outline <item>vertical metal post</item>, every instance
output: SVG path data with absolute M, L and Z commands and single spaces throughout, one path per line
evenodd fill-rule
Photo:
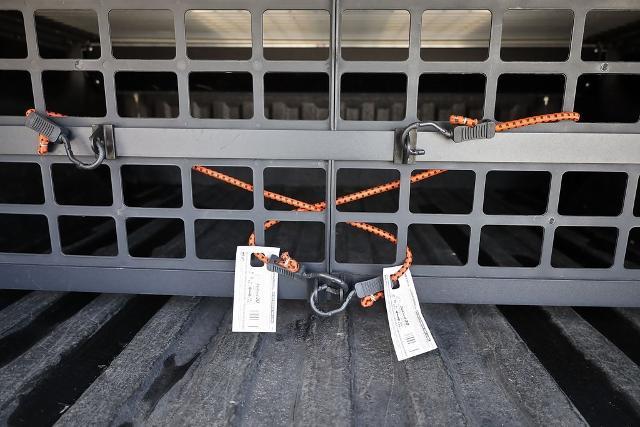
M 333 131 L 337 130 L 337 122 L 340 110 L 338 62 L 340 53 L 340 34 L 339 30 L 340 22 L 340 9 L 339 0 L 333 0 L 332 4 L 331 19 L 331 60 L 331 74 L 330 99 L 331 103 L 330 112 L 330 130 Z M 335 209 L 336 191 L 335 172 L 335 160 L 329 160 L 327 166 L 327 200 L 325 234 L 326 262 L 329 271 L 333 271 L 334 255 L 333 235 L 335 228 L 333 222 L 333 209 Z
M 182 208 L 190 211 L 193 207 L 192 176 L 190 161 L 185 161 L 180 166 L 181 179 L 183 203 Z M 196 258 L 196 244 L 195 221 L 185 214 L 182 219 L 184 223 L 185 245 L 185 256 L 188 258 Z
M 396 260 L 396 264 L 400 264 L 404 261 L 408 244 L 408 228 L 411 224 L 411 213 L 409 208 L 410 202 L 410 193 L 411 177 L 413 166 L 411 165 L 407 165 L 397 169 L 400 173 L 400 187 L 398 193 L 398 209 L 395 223 L 397 228 Z
M 551 261 L 553 250 L 553 243 L 555 232 L 557 219 L 559 215 L 558 210 L 563 172 L 559 171 L 552 171 L 547 206 L 547 210 L 546 214 L 547 218 L 546 223 L 544 226 L 544 231 L 539 268 L 551 275 L 553 275 L 553 269 L 551 266 Z
M 620 272 L 624 272 L 628 241 L 630 232 L 634 228 L 634 216 L 633 211 L 636 200 L 637 187 L 639 178 L 632 174 L 627 174 L 627 183 L 621 215 L 621 217 L 626 219 L 625 224 L 622 226 L 618 227 L 618 235 L 616 244 L 616 248 L 614 256 L 614 263 L 612 268 Z
M 501 44 L 503 24 L 504 15 L 504 11 L 502 7 L 491 8 L 492 20 L 490 40 L 489 51 L 487 62 L 491 64 L 496 64 L 501 63 Z M 484 103 L 483 112 L 484 118 L 495 119 L 495 109 L 497 93 L 497 85 L 500 72 L 493 66 L 488 69 L 486 76 L 485 99 Z
M 484 199 L 485 184 L 487 171 L 484 166 L 479 168 L 474 168 L 475 174 L 475 178 L 473 202 L 472 210 L 471 214 L 476 218 L 482 218 Z M 470 224 L 471 226 L 469 241 L 468 263 L 467 264 L 474 267 L 478 265 L 478 261 L 480 242 L 480 238 L 482 225 L 481 221 L 475 221 Z
M 340 33 L 339 29 L 340 23 L 340 9 L 339 0 L 333 0 L 332 4 L 331 21 L 331 89 L 330 97 L 331 102 L 330 121 L 330 130 L 337 130 L 337 122 L 340 110 L 339 87 L 338 63 L 340 52 Z
M 114 209 L 114 219 L 116 227 L 116 231 L 118 252 L 118 257 L 127 258 L 129 254 L 128 239 L 128 234 L 126 228 L 126 216 L 125 211 L 126 207 L 124 203 L 124 197 L 122 188 L 122 178 L 119 164 L 110 164 L 109 166 L 112 186 L 112 205 Z
M 43 182 L 43 188 L 45 199 L 45 203 L 48 207 L 56 204 L 53 184 L 52 169 L 52 165 L 49 159 L 42 159 L 41 163 L 41 170 Z M 47 214 L 47 218 L 50 236 L 51 251 L 51 255 L 56 256 L 60 256 L 62 249 L 58 224 L 58 213 L 49 211 Z
M 253 180 L 254 190 L 253 194 L 254 200 L 254 204 L 253 209 L 255 217 L 254 224 L 254 231 L 256 238 L 256 245 L 261 246 L 265 245 L 265 237 L 264 224 L 267 219 L 268 212 L 267 211 L 264 204 L 264 174 L 265 164 L 261 161 L 255 161 L 252 168 L 253 172 Z

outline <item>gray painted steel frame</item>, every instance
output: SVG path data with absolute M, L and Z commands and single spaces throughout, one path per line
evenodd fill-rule
M 103 72 L 107 115 L 101 118 L 68 117 L 60 120 L 67 126 L 87 126 L 98 123 L 106 123 L 121 127 L 275 129 L 307 129 L 324 130 L 333 129 L 331 122 L 335 119 L 335 130 L 388 130 L 404 126 L 417 120 L 418 78 L 425 73 L 481 73 L 488 77 L 485 92 L 484 113 L 486 118 L 493 118 L 498 76 L 504 73 L 564 74 L 566 78 L 563 110 L 573 110 L 578 76 L 586 73 L 615 74 L 640 74 L 640 64 L 632 62 L 607 62 L 606 72 L 601 63 L 581 60 L 581 50 L 586 12 L 593 9 L 622 10 L 639 8 L 635 0 L 600 1 L 596 0 L 531 0 L 524 2 L 509 0 L 481 0 L 470 3 L 464 0 L 450 0 L 446 5 L 418 0 L 338 0 L 335 5 L 329 0 L 313 0 L 302 3 L 291 0 L 265 1 L 239 0 L 232 3 L 222 0 L 184 0 L 179 3 L 169 0 L 141 1 L 137 0 L 4 0 L 0 9 L 19 10 L 23 13 L 27 40 L 28 56 L 23 59 L 2 59 L 0 69 L 27 70 L 31 73 L 35 108 L 45 110 L 41 76 L 42 70 L 71 70 L 98 71 Z M 346 9 L 400 9 L 409 11 L 411 16 L 408 60 L 402 61 L 346 61 L 339 54 L 339 18 L 332 23 L 332 53 L 325 61 L 281 61 L 264 59 L 262 53 L 262 14 L 268 9 L 321 9 L 333 14 L 334 7 L 340 14 Z M 330 103 L 334 111 L 339 104 L 340 78 L 346 72 L 394 72 L 407 74 L 408 80 L 405 120 L 399 122 L 361 121 L 348 121 L 330 114 L 328 119 L 317 121 L 267 120 L 264 115 L 263 75 L 271 71 L 300 72 L 326 72 L 330 77 Z M 505 9 L 523 7 L 529 9 L 570 9 L 575 14 L 569 60 L 560 62 L 504 62 L 500 57 L 502 22 Z M 427 62 L 420 58 L 421 19 L 423 11 L 436 9 L 459 10 L 490 10 L 492 22 L 489 56 L 485 61 L 469 62 Z M 191 60 L 186 53 L 184 14 L 191 9 L 242 9 L 251 11 L 252 39 L 252 56 L 250 60 Z M 112 9 L 165 9 L 174 12 L 176 58 L 169 60 L 143 60 L 117 59 L 112 57 L 108 13 Z M 93 9 L 97 12 L 102 55 L 100 59 L 43 59 L 39 57 L 34 17 L 35 9 Z M 193 71 L 243 71 L 253 74 L 254 117 L 248 120 L 195 119 L 190 114 L 188 75 Z M 114 76 L 117 71 L 169 71 L 178 75 L 179 115 L 175 118 L 123 118 L 118 116 Z M 640 133 L 640 123 L 581 123 L 537 126 L 536 132 Z M 0 117 L 0 124 L 22 125 L 23 119 L 19 117 Z
M 638 269 L 627 269 L 623 266 L 629 230 L 640 225 L 640 218 L 633 216 L 633 207 L 640 170 L 638 165 L 555 165 L 530 163 L 524 164 L 469 164 L 432 162 L 401 166 L 391 164 L 387 162 L 367 162 L 367 169 L 397 169 L 400 173 L 399 209 L 396 213 L 339 212 L 333 203 L 332 230 L 338 222 L 357 221 L 395 224 L 398 228 L 398 241 L 395 265 L 402 262 L 407 241 L 408 227 L 412 224 L 465 224 L 471 227 L 468 262 L 463 266 L 438 266 L 412 265 L 413 276 L 472 278 L 544 279 L 607 280 L 638 280 L 639 273 Z M 558 214 L 558 205 L 562 175 L 565 171 L 598 171 L 625 172 L 628 177 L 625 200 L 621 215 L 613 217 L 567 216 Z M 551 179 L 547 212 L 541 215 L 488 215 L 483 213 L 486 173 L 494 170 L 521 171 L 551 171 Z M 475 181 L 473 207 L 469 214 L 436 214 L 414 213 L 409 210 L 411 172 L 426 169 L 467 169 L 475 171 Z M 555 229 L 561 226 L 601 226 L 616 227 L 619 231 L 615 259 L 612 267 L 605 269 L 583 268 L 553 268 L 550 263 Z M 539 226 L 544 229 L 544 234 L 540 264 L 535 267 L 483 267 L 478 264 L 478 253 L 481 227 L 485 225 L 512 225 Z M 332 256 L 332 269 L 366 275 L 375 275 L 380 270 L 380 266 L 345 264 L 338 263 Z M 362 162 L 336 162 L 336 173 L 339 168 L 362 168 Z
M 46 214 L 48 218 L 53 253 L 44 255 L 36 254 L 1 254 L 0 259 L 3 263 L 22 263 L 46 265 L 95 266 L 126 268 L 153 268 L 222 271 L 232 271 L 235 262 L 197 259 L 195 252 L 194 221 L 198 219 L 246 220 L 253 221 L 258 243 L 264 242 L 264 229 L 258 225 L 272 219 L 287 221 L 311 221 L 325 223 L 326 213 L 266 210 L 264 206 L 262 192 L 264 187 L 263 172 L 265 168 L 289 166 L 326 169 L 326 161 L 297 161 L 293 163 L 276 160 L 244 162 L 236 160 L 212 161 L 208 159 L 165 159 L 143 158 L 120 158 L 109 163 L 113 193 L 113 204 L 109 206 L 80 206 L 58 205 L 55 200 L 51 175 L 51 165 L 58 162 L 54 156 L 48 156 L 40 160 L 45 192 L 45 205 L 26 205 L 0 204 L 0 212 L 19 214 Z M 192 201 L 191 167 L 196 164 L 223 166 L 244 166 L 253 169 L 254 203 L 252 210 L 196 209 Z M 147 165 L 175 165 L 181 169 L 183 203 L 181 208 L 127 207 L 122 196 L 120 168 L 122 164 Z M 125 222 L 129 217 L 144 218 L 178 218 L 184 220 L 186 253 L 185 258 L 143 258 L 129 256 Z M 57 219 L 61 215 L 105 216 L 114 218 L 116 225 L 116 233 L 118 240 L 118 255 L 103 257 L 64 255 L 61 250 Z M 326 263 L 304 263 L 311 269 L 324 271 L 329 267 Z M 34 157 L 0 157 L 4 160 L 33 162 Z
M 10 264 L 3 267 L 3 287 L 18 289 L 60 290 L 69 291 L 164 294 L 230 297 L 233 293 L 233 273 L 183 270 L 143 269 L 125 269 L 98 267 L 71 267 Z M 508 279 L 415 277 L 416 290 L 420 301 L 440 303 L 505 304 L 582 305 L 613 306 L 638 306 L 638 283 L 633 281 L 579 280 Z M 309 289 L 300 282 L 282 278 L 279 283 L 279 297 L 286 299 L 303 299 L 308 297 Z
M 393 161 L 394 131 L 332 131 L 215 129 L 174 129 L 114 128 L 118 156 L 128 157 L 242 159 L 330 160 Z M 579 133 L 534 133 L 526 132 L 497 134 L 492 140 L 473 141 L 456 144 L 438 133 L 424 132 L 418 134 L 418 146 L 426 150 L 425 156 L 417 156 L 416 161 L 529 163 L 640 164 L 639 136 L 635 134 Z M 34 133 L 23 126 L 3 126 L 0 135 L 0 155 L 32 155 L 34 148 Z M 72 141 L 75 154 L 92 156 L 89 140 L 91 129 L 83 127 L 71 127 Z M 66 156 L 62 146 L 53 146 L 49 156 Z
M 47 214 L 53 251 L 50 255 L 0 255 L 0 267 L 6 287 L 231 296 L 233 261 L 199 260 L 195 254 L 194 220 L 201 218 L 246 219 L 258 225 L 269 219 L 324 222 L 327 235 L 325 262 L 309 264 L 310 269 L 346 272 L 366 276 L 379 274 L 381 266 L 345 264 L 335 262 L 335 224 L 352 220 L 397 224 L 398 232 L 396 263 L 402 261 L 409 224 L 470 224 L 469 262 L 463 266 L 413 266 L 420 300 L 438 302 L 640 305 L 640 279 L 638 271 L 623 268 L 628 231 L 640 223 L 632 212 L 639 172 L 640 149 L 635 149 L 640 123 L 573 123 L 537 126 L 534 134 L 526 130 L 500 136 L 487 145 L 473 144 L 455 146 L 434 134 L 420 134 L 419 143 L 427 149 L 426 163 L 399 167 L 390 163 L 393 144 L 392 130 L 417 120 L 418 79 L 422 73 L 480 73 L 487 76 L 484 105 L 485 117 L 492 118 L 495 107 L 497 80 L 501 73 L 549 73 L 566 75 L 563 110 L 573 110 L 578 76 L 587 73 L 603 73 L 602 63 L 582 61 L 580 56 L 586 11 L 593 9 L 638 9 L 636 0 L 609 1 L 533 0 L 522 2 L 509 0 L 451 1 L 445 5 L 422 1 L 352 0 L 314 0 L 309 2 L 240 0 L 234 2 L 197 0 L 144 2 L 140 0 L 5 0 L 0 8 L 23 11 L 27 40 L 28 58 L 0 60 L 0 69 L 30 71 L 36 109 L 45 110 L 41 73 L 45 70 L 91 70 L 103 72 L 107 115 L 100 118 L 63 117 L 59 122 L 73 128 L 80 154 L 89 154 L 84 139 L 93 123 L 115 124 L 118 151 L 123 157 L 109 163 L 113 189 L 112 207 L 60 206 L 54 201 L 50 165 L 61 160 L 57 155 L 37 158 L 31 154 L 36 138 L 22 127 L 22 117 L 0 117 L 0 161 L 38 162 L 42 167 L 46 205 L 0 205 L 0 212 Z M 569 60 L 562 62 L 505 62 L 500 59 L 502 20 L 505 9 L 525 6 L 530 9 L 540 8 L 571 9 L 575 13 Z M 442 9 L 487 9 L 493 14 L 489 58 L 478 62 L 424 62 L 420 57 L 420 29 L 423 10 Z M 340 55 L 340 15 L 348 9 L 408 9 L 411 21 L 408 59 L 404 61 L 345 61 Z M 262 56 L 262 13 L 269 9 L 322 9 L 331 12 L 331 56 L 323 61 L 268 61 Z M 184 13 L 191 9 L 245 9 L 251 12 L 253 55 L 248 61 L 191 60 L 186 54 Z M 124 60 L 111 57 L 108 10 L 115 9 L 170 9 L 174 14 L 176 57 L 171 60 Z M 342 120 L 339 114 L 341 77 L 345 72 L 404 72 L 408 82 L 405 120 L 398 122 L 366 122 Z M 325 72 L 330 76 L 330 114 L 328 120 L 314 121 L 267 120 L 264 115 L 263 75 L 270 71 Z M 96 60 L 39 58 L 33 12 L 39 8 L 94 9 L 98 17 L 102 57 Z M 247 71 L 253 75 L 254 118 L 247 120 L 194 119 L 190 114 L 188 76 L 191 71 Z M 623 213 L 617 217 L 567 217 L 556 213 L 562 172 L 569 170 L 620 171 L 629 174 Z M 539 216 L 483 215 L 482 206 L 486 171 L 495 170 L 546 170 L 552 173 L 548 212 Z M 412 169 L 427 168 L 473 169 L 476 174 L 473 211 L 468 215 L 413 214 L 409 210 L 409 180 Z M 178 77 L 179 114 L 176 119 L 139 119 L 118 117 L 114 75 L 120 71 L 173 71 Z M 327 170 L 327 199 L 332 207 L 324 213 L 267 211 L 262 201 L 263 169 L 282 166 L 319 167 Z M 340 167 L 399 169 L 401 178 L 398 213 L 342 213 L 335 209 L 335 175 Z M 254 208 L 248 211 L 204 210 L 193 208 L 190 167 L 198 164 L 250 166 L 254 172 Z M 614 265 L 608 269 L 558 269 L 550 266 L 553 232 L 560 225 L 610 225 L 619 229 Z M 480 230 L 484 224 L 540 225 L 544 230 L 541 264 L 535 268 L 480 267 L 477 262 Z M 179 166 L 182 172 L 183 207 L 175 209 L 131 208 L 123 204 L 119 166 L 123 164 L 166 164 Z M 186 255 L 183 259 L 132 258 L 128 254 L 125 220 L 128 216 L 184 219 Z M 114 257 L 73 256 L 61 254 L 57 218 L 61 214 L 110 216 L 115 219 L 119 254 Z M 609 61 L 606 73 L 640 74 L 640 63 Z M 305 298 L 308 290 L 299 283 L 282 280 L 281 297 Z M 256 226 L 258 244 L 264 241 L 264 230 Z
M 63 289 L 112 291 L 127 290 L 225 296 L 231 295 L 233 261 L 198 259 L 195 253 L 194 221 L 198 219 L 246 219 L 257 225 L 270 219 L 323 222 L 328 231 L 324 262 L 304 264 L 310 269 L 320 271 L 347 272 L 357 277 L 378 275 L 383 265 L 346 264 L 335 261 L 335 229 L 338 222 L 355 221 L 397 224 L 399 243 L 394 264 L 402 262 L 407 241 L 407 231 L 410 224 L 468 224 L 471 228 L 468 262 L 462 266 L 437 266 L 415 265 L 411 268 L 424 301 L 531 303 L 554 300 L 556 304 L 593 304 L 638 305 L 638 270 L 623 268 L 629 230 L 640 225 L 640 218 L 633 216 L 633 205 L 640 173 L 639 165 L 536 164 L 474 163 L 423 163 L 398 167 L 390 162 L 334 161 L 332 168 L 324 161 L 225 160 L 193 159 L 123 158 L 109 163 L 114 199 L 112 206 L 61 206 L 55 202 L 51 177 L 51 164 L 59 162 L 57 156 L 38 158 L 42 168 L 46 205 L 0 205 L 0 211 L 6 213 L 47 214 L 53 253 L 45 255 L 1 254 L 0 263 L 8 286 L 19 288 Z M 263 174 L 265 168 L 287 166 L 328 169 L 327 183 L 335 182 L 339 168 L 394 169 L 400 171 L 399 211 L 394 213 L 340 212 L 335 207 L 323 213 L 265 210 L 261 192 L 264 187 Z M 623 213 L 616 217 L 582 217 L 558 215 L 557 209 L 562 173 L 568 170 L 625 172 L 628 176 Z M 493 170 L 543 170 L 552 172 L 547 213 L 541 215 L 487 215 L 482 212 L 485 174 Z M 409 211 L 410 179 L 412 171 L 424 168 L 466 169 L 476 172 L 473 207 L 470 214 L 417 214 Z M 253 169 L 254 207 L 250 210 L 197 209 L 193 207 L 190 167 L 200 163 L 222 166 L 245 166 Z M 606 269 L 550 267 L 554 230 L 565 225 L 617 227 L 618 236 L 614 265 Z M 482 267 L 477 262 L 481 227 L 488 224 L 513 225 L 537 225 L 544 229 L 541 260 L 537 267 Z M 183 207 L 174 209 L 126 207 L 122 198 L 120 168 L 123 164 L 157 164 L 177 165 L 181 168 Z M 127 245 L 126 221 L 127 217 L 182 218 L 185 226 L 186 257 L 179 259 L 130 257 Z M 59 215 L 109 216 L 115 219 L 119 255 L 111 257 L 65 255 L 61 251 L 57 220 Z M 305 296 L 306 288 L 302 283 L 283 280 L 281 297 L 300 298 Z M 33 162 L 34 156 L 2 156 L 0 160 Z M 327 198 L 334 206 L 336 185 L 327 184 Z M 264 230 L 256 226 L 257 242 L 264 242 Z M 45 272 L 63 271 L 60 277 Z M 84 277 L 79 282 L 73 277 Z M 114 280 L 111 286 L 106 278 Z

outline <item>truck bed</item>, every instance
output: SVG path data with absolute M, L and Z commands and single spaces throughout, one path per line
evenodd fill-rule
M 392 347 L 383 302 L 367 310 L 353 304 L 345 315 L 322 319 L 313 316 L 304 301 L 280 301 L 277 334 L 231 333 L 231 299 L 133 295 L 0 291 L 0 425 L 209 425 L 352 424 L 541 425 L 556 424 L 633 425 L 640 421 L 640 310 L 618 309 L 501 306 L 423 305 L 423 312 L 440 349 L 402 362 L 397 361 Z

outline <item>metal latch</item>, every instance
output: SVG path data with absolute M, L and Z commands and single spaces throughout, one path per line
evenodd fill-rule
M 112 127 L 109 134 L 105 129 L 105 125 L 101 125 L 101 127 L 94 130 L 90 137 L 92 148 L 95 154 L 94 162 L 86 163 L 77 158 L 73 152 L 71 144 L 71 139 L 68 131 L 53 121 L 48 117 L 40 114 L 34 110 L 30 110 L 25 121 L 25 126 L 37 132 L 41 137 L 45 138 L 45 142 L 50 143 L 63 143 L 68 159 L 79 168 L 85 170 L 93 170 L 100 166 L 107 156 L 105 142 L 108 137 L 111 141 L 113 159 L 115 156 L 115 147 L 113 143 L 113 131 Z
M 394 153 L 393 157 L 394 163 L 401 164 L 415 164 L 415 156 L 427 154 L 425 150 L 417 147 L 417 133 L 419 129 L 426 128 L 431 128 L 448 138 L 452 138 L 452 132 L 442 127 L 438 124 L 433 122 L 415 122 L 402 129 L 396 129 L 395 134 Z
M 117 156 L 115 142 L 113 125 L 108 124 L 92 125 L 92 132 L 90 136 L 93 152 L 98 153 L 98 145 L 101 144 L 104 146 L 106 153 L 106 159 L 111 160 L 115 160 Z
M 405 133 L 405 129 L 397 129 L 395 132 L 394 156 L 393 157 L 394 163 L 401 164 L 415 164 L 415 156 L 419 155 L 423 155 L 426 153 L 424 149 L 417 148 L 417 128 L 414 128 Z

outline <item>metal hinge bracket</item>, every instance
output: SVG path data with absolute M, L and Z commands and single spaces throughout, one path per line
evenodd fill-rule
M 96 151 L 95 143 L 102 141 L 104 145 L 106 153 L 106 159 L 111 160 L 115 160 L 117 156 L 114 133 L 113 125 L 107 124 L 103 124 L 99 125 L 92 125 L 92 132 L 90 138 L 94 151 Z

